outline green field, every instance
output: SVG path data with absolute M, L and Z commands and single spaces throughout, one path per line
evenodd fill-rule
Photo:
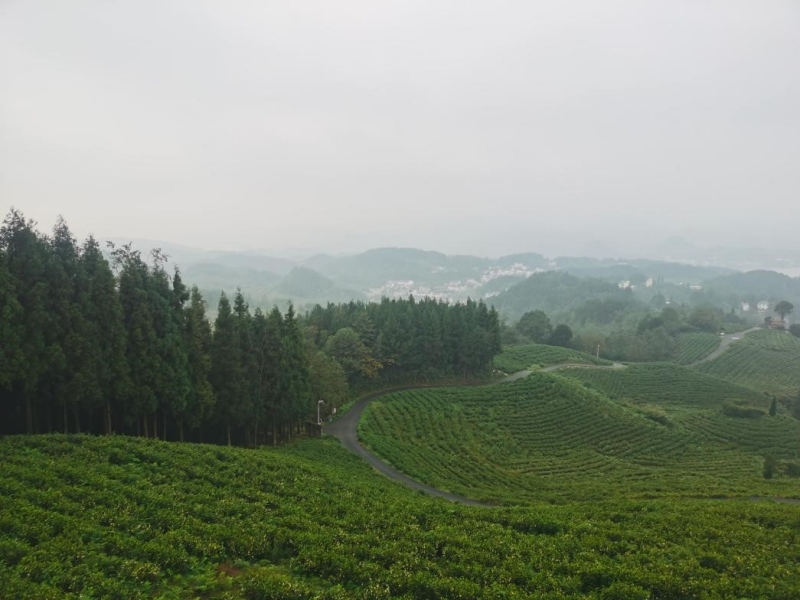
M 719 347 L 720 341 L 720 337 L 712 333 L 691 332 L 693 333 L 683 333 L 677 336 L 678 348 L 675 362 L 682 365 L 686 365 L 694 363 L 706 357 Z
M 707 598 L 752 597 L 795 598 L 800 592 L 798 541 L 800 506 L 744 501 L 644 501 L 487 509 L 464 507 L 417 494 L 380 476 L 332 440 L 312 440 L 281 449 L 256 451 L 115 437 L 41 436 L 0 439 L 0 499 L 0 597 L 17 599 L 138 598 L 308 599 L 381 598 Z
M 765 395 L 748 388 L 701 373 L 696 370 L 668 363 L 643 363 L 630 365 L 624 369 L 571 369 L 559 371 L 564 375 L 577 379 L 615 400 L 656 403 L 668 410 L 676 408 L 702 408 L 717 409 L 724 401 L 741 401 L 764 408 L 769 408 L 770 399 Z
M 538 344 L 530 344 L 528 345 L 507 347 L 494 360 L 494 367 L 506 373 L 512 373 L 533 368 L 564 363 L 609 365 L 612 362 L 602 359 L 598 359 L 591 355 L 567 348 Z
M 638 389 L 648 389 L 648 394 L 636 393 L 632 384 L 616 401 L 564 375 L 534 373 L 523 381 L 480 388 L 420 390 L 393 394 L 370 404 L 361 420 L 360 435 L 365 444 L 402 471 L 429 485 L 477 499 L 507 503 L 543 501 L 563 502 L 611 499 L 766 495 L 771 496 L 800 496 L 800 479 L 787 477 L 765 480 L 761 474 L 765 455 L 774 455 L 784 467 L 800 460 L 800 422 L 782 413 L 774 417 L 744 419 L 725 416 L 721 410 L 724 400 L 763 405 L 765 397 L 674 365 L 664 365 L 660 367 L 680 382 L 680 373 L 693 375 L 696 381 L 670 392 L 671 379 L 655 376 L 659 367 L 616 370 L 574 369 L 575 376 L 594 381 L 638 381 Z M 653 403 L 666 396 L 672 400 L 664 406 Z M 705 379 L 698 393 L 691 385 Z
M 800 339 L 785 332 L 768 330 L 752 332 L 731 345 L 721 356 L 697 366 L 697 370 L 747 387 L 758 391 L 765 392 L 788 398 L 797 396 L 800 392 Z

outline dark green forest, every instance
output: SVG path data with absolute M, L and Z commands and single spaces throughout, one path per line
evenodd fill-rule
M 482 302 L 448 304 L 430 299 L 319 305 L 305 315 L 297 315 L 290 303 L 287 310 L 251 311 L 240 289 L 230 299 L 223 293 L 219 298 L 216 320 L 211 324 L 206 314 L 208 304 L 196 287 L 185 284 L 177 267 L 168 272 L 168 257 L 156 249 L 145 255 L 130 245 L 102 247 L 91 235 L 80 245 L 61 217 L 50 235 L 42 234 L 34 223 L 12 208 L 0 230 L 0 433 L 88 432 L 128 434 L 170 440 L 186 440 L 245 445 L 273 443 L 293 437 L 306 419 L 315 418 L 320 399 L 324 415 L 347 401 L 350 392 L 391 382 L 483 377 L 490 372 L 493 356 L 500 351 L 499 315 Z

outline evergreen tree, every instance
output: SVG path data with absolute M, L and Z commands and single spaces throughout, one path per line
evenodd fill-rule
M 227 297 L 223 291 L 220 296 L 212 340 L 211 351 L 211 381 L 217 400 L 217 413 L 220 419 L 225 426 L 227 444 L 231 446 L 231 430 L 232 424 L 237 418 L 239 394 L 241 387 L 240 377 L 241 367 L 240 349 L 237 341 L 235 320 Z
M 80 413 L 87 399 L 87 388 L 91 382 L 93 369 L 88 326 L 84 315 L 88 308 L 87 287 L 79 255 L 77 243 L 63 218 L 59 217 L 49 240 L 49 251 L 45 269 L 47 285 L 47 306 L 51 321 L 46 334 L 49 346 L 47 375 L 40 389 L 44 398 L 53 406 L 59 406 L 62 414 L 62 428 L 65 433 L 69 431 L 68 412 L 73 414 L 75 432 L 81 432 Z
M 175 415 L 178 423 L 180 441 L 184 441 L 184 428 L 196 429 L 213 414 L 216 399 L 210 380 L 212 367 L 211 354 L 212 337 L 210 325 L 206 317 L 206 305 L 197 287 L 192 286 L 189 306 L 185 308 L 184 327 L 184 337 L 186 350 L 189 382 L 189 391 L 184 409 Z
M 308 417 L 311 405 L 310 384 L 306 351 L 302 335 L 295 314 L 293 306 L 290 304 L 284 317 L 281 350 L 281 390 L 283 400 L 281 414 L 286 423 L 288 432 L 291 438 L 293 428 L 298 427 L 303 418 Z
M 234 306 L 233 311 L 237 344 L 239 349 L 240 362 L 238 400 L 236 412 L 235 425 L 244 427 L 246 445 L 250 445 L 250 439 L 254 434 L 251 426 L 256 418 L 258 411 L 259 381 L 259 362 L 256 333 L 248 305 L 240 289 L 237 289 L 234 299 Z
M 129 424 L 136 424 L 137 434 L 149 435 L 148 415 L 154 414 L 158 406 L 158 387 L 163 377 L 160 376 L 161 367 L 160 346 L 153 317 L 151 273 L 138 252 L 129 245 L 113 248 L 112 255 L 114 264 L 119 271 L 119 295 L 127 341 L 125 349 L 130 379 L 129 393 L 124 402 L 124 419 Z
M 102 410 L 102 428 L 107 435 L 113 431 L 112 415 L 121 411 L 123 399 L 131 393 L 128 367 L 126 359 L 126 335 L 122 308 L 114 276 L 95 239 L 90 236 L 83 245 L 81 256 L 82 269 L 85 276 L 86 294 L 85 313 L 88 357 L 86 391 L 87 404 L 92 409 Z
M 16 298 L 16 292 L 13 279 L 7 267 L 5 252 L 0 249 L 0 390 L 9 390 L 15 380 L 19 379 L 23 370 L 23 355 L 21 351 L 24 333 L 22 308 Z M 1 396 L 5 401 L 10 400 L 10 393 Z
M 49 358 L 47 332 L 51 324 L 51 319 L 47 309 L 47 288 L 45 272 L 47 259 L 47 244 L 35 229 L 35 222 L 26 220 L 22 213 L 12 208 L 0 229 L 0 249 L 4 252 L 7 271 L 14 284 L 17 302 L 21 310 L 21 345 L 19 349 L 22 359 L 14 374 L 15 380 L 11 385 L 11 393 L 16 398 L 21 397 L 24 407 L 25 431 L 30 434 L 38 431 L 38 421 L 37 406 L 40 399 L 40 387 L 49 366 Z

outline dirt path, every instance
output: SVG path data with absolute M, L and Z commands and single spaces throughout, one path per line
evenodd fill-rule
M 431 388 L 431 386 L 418 385 L 400 387 L 373 393 L 360 399 L 342 416 L 335 422 L 323 425 L 323 433 L 338 438 L 346 449 L 362 458 L 380 473 L 413 489 L 433 496 L 445 498 L 450 501 L 470 506 L 495 507 L 499 505 L 485 503 L 455 494 L 443 491 L 413 479 L 385 462 L 362 445 L 358 438 L 358 424 L 365 408 L 373 401 L 383 396 L 400 391 Z M 627 368 L 624 364 L 616 362 L 611 365 L 601 365 L 574 363 L 562 363 L 542 368 L 538 372 L 549 372 L 571 368 L 584 368 L 617 370 Z M 719 348 L 703 359 L 687 366 L 693 366 L 720 356 L 734 341 L 759 328 L 754 328 L 746 331 L 724 336 Z M 472 384 L 475 385 L 500 385 L 528 377 L 532 371 L 524 369 L 501 380 L 484 384 Z M 752 501 L 770 501 L 798 504 L 800 500 L 779 498 L 770 498 L 754 496 L 747 498 Z
M 760 327 L 756 327 L 736 333 L 726 334 L 720 337 L 721 341 L 717 349 L 705 357 L 699 360 L 684 366 L 690 368 L 711 360 L 715 359 L 725 352 L 732 343 L 741 339 L 747 334 L 760 329 Z
M 367 449 L 359 442 L 357 428 L 360 418 L 367 405 L 376 399 L 395 392 L 407 390 L 422 389 L 430 386 L 408 386 L 374 393 L 360 399 L 341 417 L 333 423 L 324 425 L 323 433 L 338 438 L 346 449 L 361 457 L 382 474 L 415 490 L 424 492 L 432 496 L 442 497 L 453 502 L 471 506 L 481 506 L 486 507 L 495 506 L 458 495 L 442 491 L 413 479 L 387 464 Z M 525 374 L 516 374 L 503 381 L 523 378 L 531 372 L 521 372 Z
M 441 497 L 454 502 L 470 506 L 493 507 L 498 505 L 485 503 L 456 494 L 443 491 L 413 479 L 385 462 L 362 445 L 358 438 L 358 424 L 364 410 L 372 401 L 389 394 L 402 391 L 431 388 L 421 385 L 400 387 L 373 393 L 361 398 L 342 416 L 335 422 L 323 425 L 323 433 L 337 438 L 346 449 L 362 458 L 380 473 L 415 490 L 420 491 L 432 496 Z M 586 367 L 614 369 L 626 367 L 618 362 L 610 366 L 575 364 L 565 363 L 544 368 L 542 371 L 552 371 L 563 368 Z M 508 376 L 501 380 L 478 385 L 503 385 L 529 376 L 532 371 L 524 370 Z

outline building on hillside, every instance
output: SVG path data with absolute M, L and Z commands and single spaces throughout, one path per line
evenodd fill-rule
M 703 289 L 703 286 L 701 285 L 691 285 L 688 287 L 692 290 L 698 291 Z
M 769 310 L 769 305 L 768 301 L 759 301 L 757 305 L 757 310 L 760 311 L 765 311 Z
M 742 302 L 740 306 L 741 310 L 744 312 L 749 312 L 751 308 L 751 306 L 749 302 Z
M 623 280 L 618 283 L 618 288 L 621 289 L 628 289 L 632 287 L 630 281 L 628 280 Z
M 785 330 L 785 325 L 782 319 L 774 317 L 768 317 L 765 321 L 765 326 L 770 329 L 779 330 Z
M 654 283 L 654 279 L 651 277 L 647 279 L 646 278 L 645 284 L 644 284 L 646 288 L 650 288 L 653 287 Z

